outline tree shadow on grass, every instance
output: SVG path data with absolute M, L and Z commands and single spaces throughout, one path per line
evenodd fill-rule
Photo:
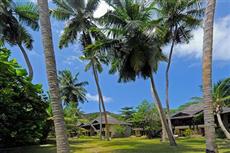
M 198 138 L 200 139 L 196 138 L 179 138 L 178 141 L 181 142 L 191 143 L 196 144 L 204 144 L 205 143 L 205 139 L 202 139 Z
M 115 139 L 111 141 L 101 141 L 97 138 L 84 138 L 78 139 L 74 138 L 69 140 L 71 145 L 71 149 L 73 152 L 75 151 L 83 153 L 87 152 L 107 153 L 163 153 L 201 153 L 205 152 L 205 150 L 204 139 L 191 139 L 187 138 L 183 139 L 178 139 L 178 146 L 176 147 L 169 146 L 169 144 L 167 143 L 161 143 L 159 139 L 155 139 L 151 140 L 147 139 L 138 139 L 140 138 L 135 139 L 131 138 Z M 55 144 L 50 144 L 46 145 L 34 146 L 22 147 L 14 148 L 10 150 L 6 150 L 5 152 L 0 151 L 2 153 L 55 153 L 56 149 Z M 218 140 L 218 147 L 222 152 L 223 153 L 230 153 L 230 141 L 224 140 Z
M 54 145 L 49 145 L 51 146 L 34 146 L 20 147 L 12 148 L 4 149 L 0 151 L 2 153 L 56 153 L 56 149 Z
M 169 144 L 167 143 L 151 143 L 151 141 L 146 142 L 136 141 L 130 141 L 132 142 L 126 141 L 121 141 L 117 142 L 118 141 L 114 142 L 102 144 L 102 147 L 113 147 L 113 153 L 154 153 L 152 152 L 159 153 L 193 153 L 200 152 L 200 153 L 205 151 L 204 148 L 194 148 L 188 145 L 183 144 L 179 143 L 178 146 L 174 147 L 175 146 L 169 146 Z M 198 142 L 196 141 L 195 141 L 196 143 Z

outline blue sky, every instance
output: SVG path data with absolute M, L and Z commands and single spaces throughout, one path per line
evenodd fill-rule
M 189 101 L 190 98 L 196 96 L 201 96 L 201 91 L 199 86 L 203 83 L 201 81 L 202 72 L 201 70 L 202 66 L 201 62 L 202 54 L 202 44 L 203 32 L 201 28 L 194 31 L 194 37 L 189 44 L 176 46 L 173 59 L 170 75 L 170 104 L 172 108 L 177 107 L 182 104 Z M 124 83 L 117 83 L 118 75 L 108 75 L 108 68 L 105 67 L 104 71 L 99 77 L 102 90 L 105 97 L 106 105 L 107 110 L 113 112 L 119 112 L 120 108 L 127 106 L 137 106 L 142 100 L 146 99 L 151 102 L 153 101 L 151 96 L 149 80 L 138 79 L 134 82 Z M 65 24 L 51 19 L 54 45 L 58 70 L 70 69 L 74 74 L 80 71 L 80 80 L 89 82 L 87 89 L 88 93 L 87 95 L 89 102 L 80 105 L 82 111 L 87 112 L 93 112 L 98 111 L 97 94 L 92 72 L 84 72 L 85 63 L 81 62 L 78 57 L 81 55 L 82 46 L 77 42 L 62 50 L 58 49 L 58 43 L 61 32 L 63 29 Z M 230 8 L 230 0 L 218 0 L 216 11 L 214 37 L 214 45 L 213 82 L 230 76 Z M 36 32 L 30 31 L 34 39 L 34 49 L 27 52 L 32 63 L 34 70 L 34 78 L 33 82 L 42 84 L 44 91 L 48 89 L 46 76 L 44 56 L 43 51 L 40 32 Z M 160 66 L 155 78 L 160 97 L 164 104 L 165 98 L 165 63 L 162 63 Z M 17 47 L 10 47 L 12 51 L 12 58 L 16 58 L 21 65 L 26 68 L 26 66 L 22 55 L 20 51 Z M 97 12 L 97 16 L 106 11 L 103 3 Z M 164 49 L 166 53 L 169 49 L 167 46 Z

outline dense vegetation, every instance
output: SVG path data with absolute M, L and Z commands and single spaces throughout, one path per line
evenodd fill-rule
M 7 146 L 8 145 L 12 146 L 17 145 L 21 145 L 33 143 L 41 141 L 43 136 L 43 129 L 47 116 L 46 110 L 47 106 L 46 99 L 42 92 L 42 86 L 38 84 L 32 84 L 30 80 L 27 76 L 27 72 L 19 66 L 15 59 L 10 60 L 10 51 L 4 48 L 0 48 L 0 110 L 0 143 Z

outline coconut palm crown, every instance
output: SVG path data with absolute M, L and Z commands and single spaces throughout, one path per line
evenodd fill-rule
M 86 97 L 86 93 L 87 91 L 85 88 L 86 85 L 88 85 L 88 82 L 79 82 L 78 76 L 79 78 L 79 73 L 77 73 L 74 77 L 69 70 L 59 71 L 59 77 L 58 77 L 60 89 L 61 96 L 65 104 L 73 103 L 77 103 L 76 104 L 77 107 L 79 103 L 83 103 L 87 101 Z
M 162 52 L 161 48 L 161 38 L 157 38 L 159 32 L 163 32 L 157 26 L 158 21 L 152 19 L 152 10 L 155 6 L 154 4 L 140 3 L 136 1 L 132 0 L 133 1 L 106 1 L 115 9 L 108 12 L 100 19 L 101 23 L 104 23 L 107 28 L 109 35 L 117 39 L 120 39 L 120 43 L 119 43 L 112 48 L 114 57 L 112 60 L 111 73 L 119 71 L 120 76 L 119 81 L 124 81 L 124 82 L 136 79 L 136 76 L 141 76 L 146 79 L 151 76 L 153 72 L 156 72 L 158 67 L 159 61 L 164 61 L 166 59 Z
M 56 4 L 57 8 L 51 10 L 52 14 L 52 16 L 59 20 L 65 21 L 68 20 L 68 21 L 61 36 L 59 43 L 59 48 L 67 47 L 69 43 L 73 43 L 78 39 L 79 39 L 81 34 L 86 37 L 86 34 L 89 29 L 96 26 L 94 22 L 93 13 L 97 8 L 99 4 L 99 0 L 91 0 L 86 3 L 86 1 L 84 0 L 69 0 L 65 1 L 59 0 L 54 0 L 52 1 Z M 82 39 L 86 39 L 88 38 L 84 38 Z

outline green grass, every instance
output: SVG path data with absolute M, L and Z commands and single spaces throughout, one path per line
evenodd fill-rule
M 70 139 L 71 151 L 73 153 L 201 153 L 205 152 L 205 142 L 204 138 L 177 138 L 178 146 L 173 148 L 166 143 L 161 143 L 159 139 L 155 139 L 149 140 L 151 139 L 137 138 L 122 138 L 112 139 L 112 141 L 101 141 L 96 138 L 82 138 L 78 139 Z M 32 146 L 25 147 L 14 149 L 14 151 L 10 151 L 10 153 L 55 153 L 55 148 L 54 144 L 48 144 L 50 145 Z M 224 140 L 218 140 L 218 147 L 220 153 L 230 153 L 230 141 Z

